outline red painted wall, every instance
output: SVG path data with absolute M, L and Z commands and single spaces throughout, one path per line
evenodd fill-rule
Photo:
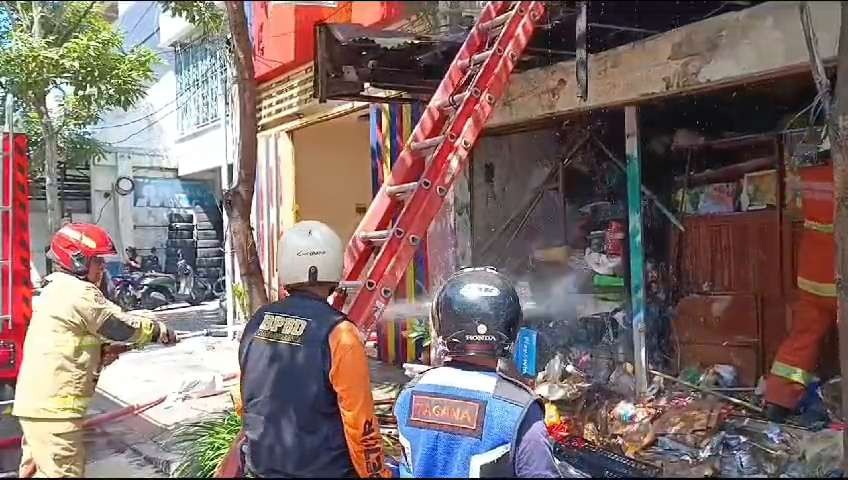
M 357 23 L 368 26 L 385 27 L 403 18 L 407 9 L 402 1 L 353 1 L 341 2 L 334 8 L 301 5 L 273 4 L 269 1 L 253 1 L 253 27 L 255 72 L 257 81 L 261 83 L 275 79 L 313 60 L 314 54 L 314 25 L 321 22 L 332 23 Z

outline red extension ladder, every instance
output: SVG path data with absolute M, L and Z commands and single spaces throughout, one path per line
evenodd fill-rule
M 347 315 L 361 330 L 368 331 L 382 314 L 420 243 L 441 207 L 458 173 L 464 166 L 496 103 L 504 91 L 510 75 L 545 11 L 544 1 L 493 1 L 486 5 L 432 98 L 394 166 L 390 177 L 385 180 L 349 243 L 345 253 L 346 272 L 341 287 L 354 292 Z M 337 308 L 341 308 L 346 299 L 343 292 L 333 300 Z

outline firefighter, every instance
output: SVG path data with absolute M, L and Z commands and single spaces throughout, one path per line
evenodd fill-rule
M 818 364 L 824 338 L 836 323 L 837 315 L 835 272 L 835 245 L 833 235 L 833 220 L 834 202 L 832 166 L 828 164 L 799 168 L 804 218 L 804 226 L 798 254 L 798 271 L 797 276 L 798 296 L 792 303 L 792 324 L 789 334 L 778 350 L 766 383 L 767 416 L 774 421 L 781 421 L 796 411 L 809 385 L 817 379 L 814 372 Z
M 260 308 L 245 327 L 239 351 L 244 435 L 246 439 L 244 451 L 244 475 L 258 477 L 378 477 L 390 475 L 384 466 L 380 429 L 374 413 L 369 370 L 364 343 L 356 326 L 326 301 L 342 277 L 343 247 L 341 240 L 328 226 L 316 221 L 301 221 L 283 234 L 278 254 L 279 280 L 289 293 L 285 299 Z
M 559 477 L 544 421 L 544 409 L 540 399 L 520 381 L 514 366 L 508 358 L 508 352 L 515 339 L 523 315 L 518 296 L 510 280 L 492 268 L 463 269 L 450 277 L 437 293 L 431 309 L 431 326 L 442 350 L 447 354 L 444 366 L 427 370 L 407 385 L 396 402 L 395 411 L 404 457 L 401 476 L 470 478 L 491 477 Z
M 19 419 L 23 434 L 20 477 L 85 477 L 85 457 L 82 426 L 83 418 L 94 394 L 96 378 L 103 364 L 113 359 L 103 355 L 105 343 L 111 341 L 142 345 L 154 341 L 164 344 L 176 343 L 176 337 L 173 331 L 160 322 L 122 312 L 121 308 L 107 300 L 97 286 L 104 270 L 104 262 L 100 255 L 116 254 L 112 240 L 103 229 L 95 225 L 80 223 L 68 223 L 53 236 L 48 254 L 56 270 L 45 278 L 40 302 L 35 306 L 24 345 L 24 355 L 16 387 L 16 394 L 12 414 Z

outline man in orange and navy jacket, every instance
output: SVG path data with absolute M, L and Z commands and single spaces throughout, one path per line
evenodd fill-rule
M 374 411 L 368 363 L 363 340 L 356 326 L 326 301 L 342 277 L 343 245 L 338 236 L 326 225 L 311 220 L 298 223 L 284 233 L 279 250 L 280 280 L 290 294 L 285 299 L 259 308 L 245 327 L 239 351 L 243 426 L 245 441 L 243 468 L 245 476 L 282 478 L 301 477 L 339 478 L 344 477 L 388 477 L 391 473 L 385 468 L 380 430 Z
M 834 196 L 832 167 L 829 162 L 824 165 L 800 168 L 800 172 L 804 219 L 804 228 L 800 243 L 797 280 L 798 294 L 792 305 L 792 325 L 788 336 L 779 348 L 766 384 L 767 415 L 774 421 L 780 421 L 797 410 L 809 384 L 816 380 L 815 371 L 818 364 L 823 339 L 836 324 L 837 314 L 835 271 L 835 244 L 833 234 Z

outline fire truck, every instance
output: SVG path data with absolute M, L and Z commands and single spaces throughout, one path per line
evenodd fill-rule
M 25 135 L 12 133 L 9 129 L 2 137 L 3 158 L 0 162 L 0 399 L 9 400 L 16 382 L 22 358 L 24 337 L 32 314 L 33 285 L 31 279 L 30 236 L 29 224 L 28 139 Z

